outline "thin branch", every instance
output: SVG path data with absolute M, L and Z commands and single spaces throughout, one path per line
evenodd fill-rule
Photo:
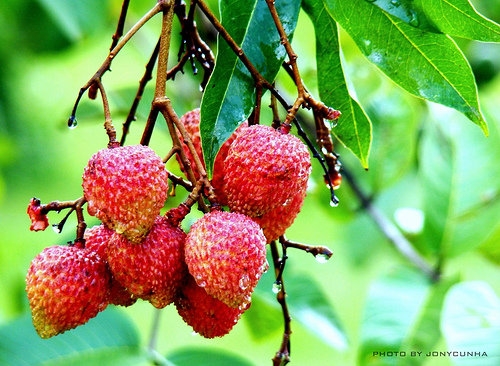
M 439 280 L 440 276 L 439 270 L 434 270 L 422 256 L 416 251 L 412 245 L 389 219 L 377 208 L 372 204 L 372 200 L 365 194 L 350 171 L 344 166 L 343 170 L 344 176 L 351 187 L 353 191 L 360 201 L 362 209 L 365 210 L 381 231 L 386 238 L 392 243 L 396 250 L 434 281 Z
M 139 87 L 129 112 L 125 121 L 122 128 L 122 136 L 120 141 L 120 145 L 123 146 L 125 142 L 131 123 L 136 120 L 136 112 L 139 104 L 141 100 L 146 86 L 148 82 L 152 79 L 152 75 L 155 64 L 158 57 L 159 50 L 160 44 L 160 39 L 159 39 L 151 56 L 147 64 L 146 65 L 145 72 L 139 83 Z
M 112 61 L 124 46 L 137 31 L 155 15 L 161 11 L 164 5 L 164 1 L 160 1 L 135 24 L 117 44 L 108 55 L 101 66 L 89 80 L 80 90 L 76 100 L 70 117 L 68 121 L 68 126 L 72 126 L 75 125 L 76 119 L 76 112 L 81 98 L 87 89 L 97 81 L 95 80 L 100 80 L 102 76 L 109 68 Z
M 112 51 L 115 47 L 117 45 L 118 41 L 123 34 L 125 21 L 129 5 L 130 0 L 124 0 L 122 6 L 120 15 L 116 30 L 112 37 L 112 42 L 110 47 L 110 51 Z
M 288 240 L 285 236 L 280 236 L 279 241 L 284 247 L 289 248 L 293 248 L 301 250 L 311 254 L 315 257 L 320 256 L 320 258 L 324 258 L 325 261 L 331 258 L 333 253 L 328 247 L 324 246 L 314 246 L 302 243 L 292 241 Z
M 166 3 L 163 10 L 162 27 L 162 31 L 160 39 L 160 46 L 158 60 L 157 75 L 157 79 L 155 91 L 155 98 L 159 98 L 165 96 L 167 76 L 168 69 L 167 68 L 170 45 L 172 25 L 173 16 L 173 12 L 174 8 L 172 2 Z
M 290 324 L 291 323 L 291 319 L 286 301 L 286 295 L 285 286 L 282 279 L 283 272 L 286 260 L 286 247 L 282 246 L 282 256 L 280 259 L 277 247 L 276 242 L 272 241 L 270 245 L 273 262 L 276 278 L 276 283 L 280 283 L 280 289 L 277 295 L 277 300 L 281 306 L 283 314 L 284 324 L 284 328 L 282 342 L 280 348 L 273 359 L 273 366 L 285 365 L 290 362 L 290 336 L 292 332 Z
M 115 147 L 119 145 L 116 139 L 116 131 L 113 125 L 111 117 L 109 105 L 108 101 L 103 84 L 101 83 L 100 79 L 96 79 L 95 84 L 97 85 L 101 95 L 103 104 L 105 120 L 104 127 L 108 136 L 109 140 L 108 147 Z
M 193 189 L 193 185 L 192 183 L 181 178 L 170 172 L 168 172 L 168 177 L 172 182 L 175 185 L 179 185 L 183 187 L 188 191 L 192 191 Z

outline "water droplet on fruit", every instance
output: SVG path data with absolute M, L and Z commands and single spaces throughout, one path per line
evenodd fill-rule
M 196 331 L 192 331 L 191 335 L 193 336 L 197 336 L 198 334 Z
M 245 290 L 249 287 L 248 286 L 249 279 L 247 275 L 243 275 L 239 281 L 239 287 L 241 290 Z
M 273 283 L 272 289 L 273 293 L 277 294 L 282 290 L 282 286 L 281 282 L 277 282 Z
M 319 263 L 323 264 L 327 262 L 330 258 L 328 255 L 320 253 L 315 256 L 316 261 Z
M 201 281 L 199 284 L 200 287 L 205 287 L 206 286 L 206 282 L 205 281 Z
M 52 227 L 53 231 L 58 234 L 60 234 L 61 233 L 61 229 L 59 228 L 59 224 L 53 224 Z
M 76 128 L 77 126 L 77 120 L 75 116 L 70 116 L 70 118 L 69 118 L 67 123 L 69 128 L 72 129 Z

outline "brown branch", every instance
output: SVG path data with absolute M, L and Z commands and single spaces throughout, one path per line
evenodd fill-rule
M 81 98 L 87 89 L 91 86 L 98 80 L 100 80 L 102 76 L 109 68 L 112 61 L 129 40 L 134 36 L 137 31 L 155 15 L 161 11 L 164 5 L 164 1 L 159 1 L 156 5 L 141 18 L 125 35 L 109 53 L 101 66 L 89 80 L 80 90 L 76 100 L 70 117 L 68 121 L 68 126 L 74 126 L 76 123 L 76 112 Z
M 350 171 L 344 166 L 343 171 L 346 180 L 357 197 L 360 200 L 361 206 L 375 223 L 384 236 L 392 243 L 395 249 L 415 266 L 434 281 L 438 281 L 441 275 L 438 269 L 434 270 L 422 256 L 415 250 L 413 246 L 391 221 L 376 207 L 372 204 L 372 200 L 365 194 Z
M 122 4 L 121 12 L 120 15 L 116 30 L 112 37 L 112 42 L 109 50 L 112 51 L 115 47 L 117 45 L 118 41 L 123 34 L 125 21 L 129 5 L 130 0 L 124 0 Z
M 65 209 L 71 209 L 60 222 L 61 223 L 53 225 L 53 226 L 59 233 L 62 232 L 63 227 L 67 219 L 72 212 L 76 211 L 78 221 L 76 235 L 76 240 L 83 240 L 83 236 L 86 226 L 83 215 L 83 211 L 82 206 L 87 202 L 84 196 L 72 201 L 53 201 L 49 203 L 44 205 L 40 205 L 40 214 L 45 215 L 52 211 L 60 212 Z
M 146 66 L 145 72 L 139 83 L 139 87 L 129 112 L 125 121 L 122 128 L 122 136 L 120 141 L 120 145 L 123 146 L 130 127 L 131 123 L 136 120 L 136 112 L 139 104 L 141 100 L 146 86 L 148 82 L 152 79 L 152 75 L 155 64 L 158 57 L 159 50 L 160 44 L 160 39 L 159 39 L 151 56 Z
M 284 284 L 282 278 L 284 268 L 286 260 L 286 247 L 282 245 L 282 256 L 280 259 L 277 247 L 276 242 L 272 241 L 270 245 L 276 279 L 276 283 L 280 284 L 280 288 L 277 294 L 277 300 L 282 308 L 284 323 L 284 329 L 282 341 L 280 348 L 273 359 L 273 366 L 285 365 L 290 362 L 290 336 L 292 332 L 290 324 L 291 323 L 291 319 L 286 301 L 286 293 Z
M 193 189 L 193 185 L 192 183 L 181 178 L 170 172 L 168 172 L 168 177 L 172 182 L 174 186 L 179 185 L 183 187 L 188 191 L 192 191 Z
M 270 98 L 270 103 L 269 107 L 272 109 L 273 117 L 272 127 L 276 129 L 281 125 L 281 121 L 277 105 L 276 97 L 275 95 L 271 93 Z M 273 86 L 274 88 L 274 83 Z
M 330 259 L 333 253 L 328 247 L 324 246 L 314 246 L 288 240 L 285 236 L 280 236 L 279 241 L 284 247 L 289 248 L 293 248 L 301 250 L 311 254 L 318 259 L 327 261 L 326 260 Z
M 107 97 L 105 91 L 104 87 L 100 79 L 96 79 L 95 84 L 97 85 L 101 95 L 103 104 L 105 120 L 104 127 L 108 136 L 109 140 L 108 147 L 115 147 L 119 145 L 116 139 L 116 131 L 113 125 L 111 117 L 109 105 Z
M 162 161 L 164 163 L 168 162 L 179 150 L 175 145 L 174 148 L 173 146 Z

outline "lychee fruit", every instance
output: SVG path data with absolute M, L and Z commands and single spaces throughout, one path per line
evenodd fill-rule
M 187 236 L 185 250 L 185 258 L 189 271 L 199 286 L 203 287 L 208 294 L 234 308 L 243 307 L 250 302 L 251 295 L 263 272 L 267 269 L 266 252 L 266 240 L 259 226 L 249 218 L 242 214 L 219 211 L 214 211 L 205 215 L 193 224 Z
M 239 133 L 248 127 L 248 122 L 245 122 L 241 125 L 240 125 L 227 141 L 222 145 L 216 157 L 214 164 L 213 176 L 211 182 L 213 187 L 219 204 L 224 206 L 227 205 L 227 198 L 224 192 L 223 186 L 224 182 L 224 161 L 227 155 L 229 148 L 237 135 Z M 200 133 L 200 108 L 188 112 L 181 117 L 181 121 L 186 129 L 192 141 L 199 158 L 200 158 L 205 168 L 203 157 Z M 190 151 L 181 134 L 178 131 L 178 135 L 183 145 L 183 149 L 192 166 L 195 167 L 195 161 Z M 185 173 L 182 163 L 178 155 L 176 156 L 182 171 Z M 199 179 L 199 175 L 196 169 L 193 169 L 196 179 Z
M 262 216 L 268 212 L 287 203 L 295 192 L 305 189 L 311 170 L 311 162 L 308 149 L 298 138 L 292 135 L 281 133 L 270 127 L 262 125 L 254 125 L 241 132 L 231 146 L 224 164 L 225 175 L 224 180 L 224 187 L 228 200 L 228 205 L 232 211 L 242 213 L 252 217 Z
M 163 308 L 174 300 L 187 272 L 184 260 L 184 246 L 186 235 L 179 226 L 174 226 L 164 217 L 158 216 L 150 232 L 141 244 L 134 244 L 118 233 L 114 233 L 110 239 L 107 251 L 107 259 L 113 275 L 129 292 L 138 297 L 148 300 L 157 308 Z
M 290 227 L 301 210 L 306 194 L 306 190 L 305 187 L 294 194 L 285 204 L 270 211 L 259 217 L 254 218 L 254 221 L 258 223 L 262 229 L 268 243 L 279 238 L 280 236 L 284 235 L 286 230 Z
M 45 249 L 32 260 L 26 279 L 26 289 L 32 313 L 33 324 L 40 337 L 49 338 L 65 331 L 86 323 L 89 319 L 94 317 L 107 306 L 107 295 L 109 290 L 110 278 L 106 264 L 97 254 L 87 250 L 69 246 L 52 246 Z
M 168 194 L 168 174 L 160 157 L 150 147 L 139 145 L 109 148 L 98 151 L 89 161 L 84 171 L 82 184 L 85 197 L 88 202 L 88 212 L 101 220 L 105 225 L 128 238 L 131 242 L 138 242 L 147 234 L 164 204 Z
M 198 286 L 193 278 L 190 275 L 187 283 L 182 287 L 180 295 L 175 301 L 176 308 L 179 314 L 186 323 L 192 327 L 195 332 L 206 338 L 222 337 L 230 332 L 248 306 L 241 309 L 230 307 L 207 294 L 203 287 Z
M 114 233 L 114 231 L 101 224 L 86 230 L 84 235 L 85 243 L 85 248 L 96 253 L 107 263 L 107 250 L 110 238 Z M 108 297 L 108 301 L 110 304 L 123 306 L 127 307 L 133 305 L 137 299 L 129 292 L 111 275 L 111 282 Z

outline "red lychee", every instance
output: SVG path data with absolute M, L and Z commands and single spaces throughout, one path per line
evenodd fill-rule
M 207 294 L 203 288 L 198 286 L 193 278 L 190 275 L 187 283 L 183 286 L 180 296 L 174 301 L 178 312 L 185 322 L 192 327 L 194 331 L 206 338 L 222 337 L 228 333 L 232 329 L 248 306 L 242 309 L 232 308 Z
M 88 250 L 67 246 L 53 246 L 44 249 L 41 253 L 34 258 L 28 271 L 26 279 L 26 289 L 32 313 L 33 323 L 38 334 L 43 338 L 48 338 L 83 324 L 107 307 L 107 296 L 110 284 L 110 276 L 105 262 L 96 254 Z
M 158 216 L 150 232 L 141 244 L 134 244 L 118 233 L 113 234 L 108 245 L 107 256 L 108 263 L 115 278 L 131 293 L 138 297 L 148 300 L 157 308 L 161 308 L 171 303 L 176 296 L 187 272 L 184 260 L 184 244 L 186 235 L 179 226 L 174 226 L 164 217 Z
M 227 155 L 229 148 L 236 137 L 241 131 L 248 127 L 248 122 L 245 122 L 241 125 L 240 125 L 227 141 L 222 145 L 216 158 L 214 164 L 213 176 L 211 182 L 217 197 L 218 203 L 224 206 L 227 205 L 227 198 L 224 192 L 223 186 L 224 182 L 224 161 Z M 181 117 L 181 121 L 184 125 L 192 141 L 196 151 L 204 166 L 199 124 L 200 126 L 200 108 L 188 112 Z M 195 161 L 190 151 L 181 134 L 178 131 L 178 135 L 183 145 L 183 149 L 193 168 L 196 166 Z M 180 157 L 176 155 L 178 161 L 182 171 L 185 173 Z M 199 175 L 196 169 L 193 169 L 196 179 L 199 179 Z
M 114 231 L 101 224 L 86 230 L 84 236 L 86 249 L 96 253 L 107 263 L 107 248 L 111 237 L 114 233 Z M 134 304 L 137 299 L 129 292 L 111 275 L 111 282 L 108 297 L 108 302 L 114 305 L 129 306 Z
M 283 134 L 270 127 L 262 125 L 255 125 L 248 128 L 238 135 L 230 148 L 224 164 L 225 175 L 224 180 L 224 187 L 228 200 L 228 205 L 232 211 L 243 213 L 252 217 L 258 217 L 285 204 L 289 201 L 294 193 L 305 189 L 311 169 L 311 163 L 308 148 L 296 137 L 289 134 Z
M 280 236 L 284 235 L 286 230 L 290 227 L 301 210 L 306 194 L 306 190 L 305 187 L 294 194 L 285 204 L 270 211 L 261 216 L 254 219 L 261 227 L 268 243 L 279 238 Z
M 193 224 L 187 236 L 185 250 L 185 258 L 189 271 L 199 286 L 203 287 L 208 294 L 234 308 L 243 307 L 250 302 L 251 295 L 263 272 L 267 269 L 266 252 L 266 240 L 259 226 L 249 218 L 242 214 L 219 211 L 214 211 L 205 215 Z
M 94 215 L 110 228 L 123 235 L 133 242 L 138 242 L 147 234 L 160 210 L 163 206 L 168 194 L 168 175 L 161 158 L 149 147 L 140 145 L 102 149 L 93 155 L 84 171 L 82 184 L 85 197 L 88 202 L 88 213 Z

